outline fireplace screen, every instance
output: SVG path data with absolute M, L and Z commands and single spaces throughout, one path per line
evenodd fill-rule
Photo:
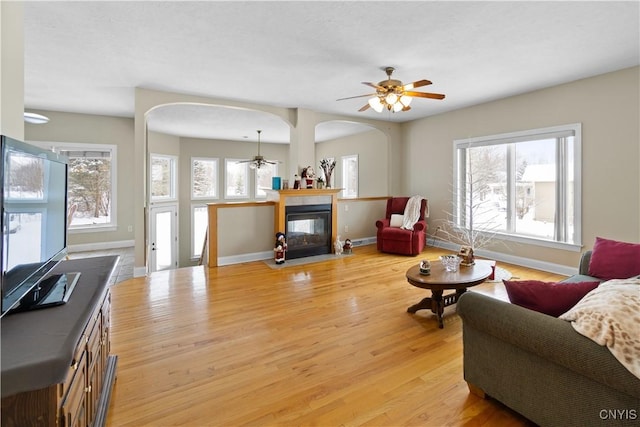
M 331 205 L 306 205 L 302 206 L 286 206 L 286 213 L 287 258 L 292 259 L 315 255 L 331 253 Z

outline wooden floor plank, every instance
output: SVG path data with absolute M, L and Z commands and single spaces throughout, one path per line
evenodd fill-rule
M 348 426 L 528 426 L 532 423 L 497 402 L 470 394 L 462 376 L 462 346 L 461 323 L 454 306 L 445 308 L 444 329 L 439 329 L 434 315 L 425 309 L 413 315 L 405 311 L 429 292 L 409 285 L 405 277 L 406 270 L 424 258 L 434 260 L 446 251 L 429 247 L 417 258 L 378 253 L 373 245 L 354 248 L 354 255 L 306 265 L 272 269 L 263 262 L 252 262 L 209 269 L 203 266 L 155 273 L 147 277 L 127 280 L 112 286 L 112 351 L 119 356 L 117 378 L 107 419 L 107 426 L 241 426 L 343 425 Z M 498 262 L 518 278 L 556 280 L 562 277 Z M 507 298 L 502 284 L 486 283 L 472 289 L 499 298 Z

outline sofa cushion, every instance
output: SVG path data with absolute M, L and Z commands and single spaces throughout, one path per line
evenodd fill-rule
M 392 214 L 390 219 L 390 223 L 389 226 L 392 227 L 398 228 L 402 226 L 404 219 L 404 215 L 398 214 Z
M 596 241 L 594 245 L 589 265 L 589 275 L 606 280 L 615 279 L 623 279 L 635 276 L 640 275 L 640 244 L 629 243 L 596 237 Z
M 589 292 L 594 289 L 599 285 L 599 281 L 589 282 L 547 282 L 535 280 L 511 281 L 507 280 L 503 280 L 510 301 L 514 304 L 536 311 L 552 316 L 557 317 L 564 313 L 577 303 Z

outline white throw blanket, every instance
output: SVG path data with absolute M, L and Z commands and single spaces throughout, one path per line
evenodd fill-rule
M 616 279 L 604 282 L 586 295 L 572 308 L 558 318 L 569 321 L 576 331 L 594 341 L 598 344 L 607 347 L 620 363 L 626 367 L 633 375 L 640 378 L 640 279 L 636 278 Z
M 416 196 L 418 195 L 410 197 L 405 207 L 403 223 L 401 228 L 409 230 L 413 230 L 413 227 L 420 218 L 420 214 L 421 202 L 424 198 L 421 196 Z

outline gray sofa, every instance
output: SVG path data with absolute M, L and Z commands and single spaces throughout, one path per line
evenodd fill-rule
M 471 291 L 461 296 L 457 304 L 457 311 L 463 321 L 464 377 L 473 393 L 483 397 L 488 396 L 501 402 L 540 426 L 640 426 L 640 380 L 632 374 L 604 347 L 576 332 L 569 322 Z M 587 274 L 590 252 L 586 252 L 582 257 L 578 274 L 565 281 L 595 280 Z

